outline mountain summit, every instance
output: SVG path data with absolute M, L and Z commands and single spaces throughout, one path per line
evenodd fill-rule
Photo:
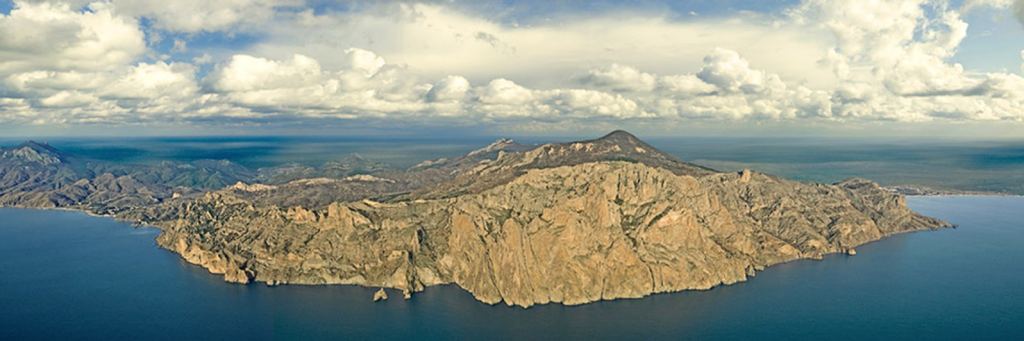
M 624 130 L 617 130 L 596 139 L 579 141 L 570 143 L 592 144 L 600 147 L 596 149 L 613 150 L 624 154 L 637 153 L 642 154 L 646 153 L 663 154 L 662 156 L 666 158 L 675 158 L 659 151 L 641 140 L 634 135 Z
M 64 158 L 58 150 L 47 144 L 33 141 L 27 141 L 15 147 L 4 149 L 0 149 L 0 160 L 16 161 L 34 163 L 45 165 L 51 165 L 58 164 L 64 161 Z
M 641 140 L 634 135 L 624 130 L 615 130 L 597 139 L 562 144 L 574 149 L 581 149 L 586 155 L 573 155 L 585 162 L 617 160 L 641 163 L 649 166 L 667 169 L 677 174 L 701 175 L 713 172 L 715 170 L 682 161 L 670 154 L 663 152 Z M 567 161 L 572 161 L 572 156 Z
M 610 141 L 630 143 L 634 143 L 641 142 L 636 136 L 624 130 L 615 130 L 593 141 Z
M 678 175 L 702 175 L 713 173 L 711 169 L 685 162 L 646 143 L 630 133 L 623 130 L 617 130 L 596 139 L 543 145 L 516 155 L 506 155 L 506 163 L 511 162 L 526 168 L 547 168 L 576 165 L 584 163 L 608 161 L 622 161 L 638 163 L 653 167 L 666 169 Z M 502 163 L 500 158 L 496 163 Z
M 531 148 L 514 149 L 510 148 L 500 149 L 493 160 L 477 160 L 473 167 L 457 174 L 454 179 L 437 185 L 418 189 L 400 199 L 416 198 L 420 199 L 450 197 L 467 193 L 476 193 L 505 183 L 532 169 L 541 169 L 573 166 L 587 163 L 621 161 L 641 164 L 652 167 L 665 169 L 679 175 L 699 176 L 714 173 L 711 169 L 684 162 L 647 144 L 628 132 L 621 130 L 616 130 L 600 138 L 572 142 L 545 144 Z

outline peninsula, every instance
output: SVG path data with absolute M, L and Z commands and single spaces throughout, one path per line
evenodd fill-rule
M 454 284 L 468 291 L 481 301 L 526 307 L 546 303 L 581 304 L 602 300 L 643 297 L 655 293 L 708 289 L 718 285 L 741 282 L 768 266 L 797 259 L 818 258 L 831 253 L 854 253 L 857 246 L 899 233 L 948 227 L 948 223 L 920 215 L 908 209 L 902 196 L 865 179 L 850 179 L 834 184 L 796 182 L 749 170 L 720 172 L 679 160 L 620 130 L 594 140 L 532 146 L 503 139 L 457 158 L 425 161 L 408 169 L 395 169 L 355 156 L 316 167 L 292 165 L 252 170 L 228 161 L 204 160 L 186 163 L 165 162 L 147 165 L 125 165 L 78 158 L 38 142 L 0 149 L 0 206 L 76 209 L 160 228 L 157 243 L 230 282 L 280 284 L 346 284 L 396 289 L 408 296 L 432 285 Z

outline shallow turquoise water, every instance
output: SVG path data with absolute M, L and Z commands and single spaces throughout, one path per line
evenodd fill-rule
M 136 229 L 114 221 L 73 212 L 0 209 L 0 340 L 49 338 L 72 339 L 189 339 L 390 338 L 479 339 L 504 338 L 555 339 L 565 337 L 595 339 L 707 339 L 1024 339 L 1024 222 L 1024 197 L 918 197 L 909 199 L 913 209 L 960 224 L 960 228 L 900 235 L 858 248 L 859 256 L 831 256 L 822 261 L 799 261 L 771 267 L 748 282 L 707 291 L 657 295 L 643 299 L 604 302 L 574 307 L 548 305 L 525 309 L 483 305 L 456 287 L 431 288 L 407 301 L 395 298 L 375 305 L 370 299 L 373 289 L 343 286 L 296 286 L 232 285 L 180 260 L 176 255 L 154 246 L 154 229 Z

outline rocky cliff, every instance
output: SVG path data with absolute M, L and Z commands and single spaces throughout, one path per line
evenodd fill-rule
M 400 289 L 410 294 L 431 285 L 455 284 L 469 291 L 480 301 L 521 306 L 549 303 L 580 304 L 600 300 L 640 297 L 655 293 L 707 288 L 742 281 L 765 267 L 787 261 L 852 250 L 856 246 L 897 233 L 945 227 L 949 224 L 916 214 L 906 207 L 903 197 L 866 180 L 853 179 L 830 185 L 796 182 L 750 171 L 722 173 L 680 161 L 623 132 L 615 132 L 601 139 L 527 148 L 503 142 L 458 159 L 427 162 L 407 171 L 386 173 L 331 188 L 342 200 L 305 205 L 284 200 L 288 193 L 301 198 L 305 190 L 301 185 L 263 186 L 241 185 L 174 203 L 173 216 L 155 220 L 163 231 L 157 243 L 233 282 L 265 282 L 271 284 L 349 284 Z M 361 180 L 390 179 L 362 192 L 345 192 Z

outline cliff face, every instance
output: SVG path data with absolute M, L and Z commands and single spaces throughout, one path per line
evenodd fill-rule
M 184 255 L 188 260 L 225 275 L 228 281 L 247 282 L 322 284 L 334 283 L 389 287 L 412 292 L 434 284 L 455 283 L 483 302 L 527 306 L 552 302 L 579 304 L 605 299 L 640 297 L 654 293 L 707 288 L 745 280 L 753 272 L 773 264 L 801 258 L 818 258 L 896 233 L 945 226 L 943 222 L 917 215 L 906 208 L 901 198 L 865 181 L 855 180 L 833 185 L 802 184 L 755 173 L 715 173 L 694 177 L 636 163 L 609 161 L 531 170 L 509 182 L 477 193 L 450 198 L 392 203 L 371 202 L 337 203 L 316 211 L 299 208 L 256 207 L 227 193 L 215 193 L 189 204 L 178 220 L 166 228 L 158 243 Z

